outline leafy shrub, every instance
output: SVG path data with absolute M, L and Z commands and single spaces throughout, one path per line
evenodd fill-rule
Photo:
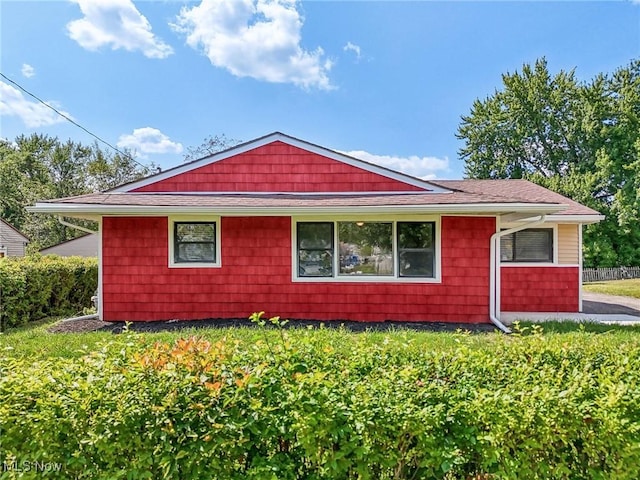
M 0 260 L 0 326 L 17 326 L 49 316 L 66 315 L 81 311 L 85 307 L 90 306 L 90 300 L 97 287 L 98 273 L 97 260 L 78 257 L 41 256 L 38 255 L 20 258 L 4 258 Z
M 425 345 L 410 342 L 363 342 L 359 335 L 291 330 L 248 345 L 228 337 L 215 342 L 195 337 L 145 346 L 145 337 L 128 334 L 77 360 L 60 359 L 34 362 L 8 358 L 0 360 L 0 404 L 1 460 L 12 466 L 28 462 L 60 462 L 61 470 L 46 473 L 48 478 L 368 479 L 637 479 L 640 453 L 640 341 L 626 337 L 580 333 L 564 335 L 488 336 L 483 347 L 470 337 L 460 334 L 454 347 L 425 349 Z

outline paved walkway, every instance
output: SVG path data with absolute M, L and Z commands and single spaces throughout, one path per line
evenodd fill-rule
M 509 324 L 518 319 L 525 319 L 533 321 L 558 320 L 591 321 L 608 324 L 631 325 L 640 325 L 640 299 L 630 297 L 618 296 L 587 292 L 583 292 L 583 313 L 557 313 L 553 312 L 543 313 L 528 313 L 512 312 L 502 313 L 501 319 L 504 323 Z

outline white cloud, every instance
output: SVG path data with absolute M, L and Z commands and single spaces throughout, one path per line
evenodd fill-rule
M 324 51 L 320 47 L 310 52 L 301 47 L 301 31 L 304 20 L 297 8 L 297 0 L 202 0 L 199 6 L 182 8 L 172 27 L 176 32 L 186 35 L 186 43 L 194 49 L 203 51 L 213 65 L 227 70 L 237 77 L 249 77 L 273 83 L 290 83 L 303 88 L 332 89 L 328 75 L 333 63 L 324 57 Z
M 80 6 L 84 18 L 72 21 L 67 24 L 68 35 L 86 50 L 96 50 L 105 45 L 110 45 L 113 50 L 122 48 L 128 51 L 141 51 L 147 58 L 165 58 L 173 53 L 173 49 L 152 33 L 150 23 L 137 9 L 130 0 L 72 0 Z
M 24 77 L 29 78 L 33 77 L 35 74 L 35 68 L 30 65 L 26 63 L 22 65 L 21 72 Z
M 0 81 L 0 116 L 18 116 L 28 128 L 34 128 L 51 125 L 64 122 L 65 119 L 43 104 L 38 102 L 27 100 L 21 91 L 6 83 Z M 61 110 L 58 104 L 54 102 L 46 102 L 71 119 L 71 114 Z
M 142 158 L 146 158 L 148 154 L 182 153 L 183 149 L 182 144 L 172 141 L 164 134 L 160 130 L 150 127 L 145 127 L 134 129 L 132 134 L 121 135 L 117 143 L 118 147 L 131 149 L 135 152 Z
M 343 48 L 344 51 L 352 51 L 355 53 L 357 61 L 361 59 L 361 47 L 349 41 Z
M 361 160 L 404 173 L 425 180 L 437 178 L 437 172 L 445 172 L 449 170 L 449 161 L 447 157 L 443 158 L 433 157 L 422 157 L 414 155 L 407 157 L 403 157 L 371 154 L 365 151 L 351 151 L 343 153 Z

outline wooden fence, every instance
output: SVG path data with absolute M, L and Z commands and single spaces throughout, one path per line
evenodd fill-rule
M 640 278 L 640 267 L 616 267 L 612 268 L 583 268 L 583 283 L 610 280 L 615 280 L 636 278 Z

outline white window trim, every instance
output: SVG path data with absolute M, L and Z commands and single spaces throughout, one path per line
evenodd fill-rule
M 1 248 L 0 246 L 0 254 L 4 254 L 3 257 L 8 257 L 8 248 L 6 246 L 2 246 Z
M 292 217 L 291 226 L 292 252 L 292 282 L 325 283 L 441 283 L 441 216 L 388 216 L 384 215 L 378 216 L 363 215 L 359 216 L 338 216 L 327 217 Z M 338 244 L 338 222 L 356 222 L 358 221 L 388 223 L 392 223 L 392 246 L 394 258 L 394 274 L 387 276 L 372 276 L 338 275 L 339 267 L 339 255 L 335 255 Z M 397 222 L 435 222 L 435 228 L 434 277 L 402 277 L 398 276 L 397 241 Z M 335 275 L 331 277 L 302 277 L 298 275 L 297 228 L 297 224 L 306 222 L 332 222 L 334 226 L 334 263 L 333 268 Z
M 554 266 L 563 267 L 571 266 L 573 265 L 559 264 L 558 259 L 558 224 L 544 224 L 533 228 L 540 229 L 552 229 L 553 253 L 553 260 L 550 262 L 546 261 L 540 262 L 516 262 L 518 261 L 509 262 L 500 260 L 501 267 L 556 267 Z M 499 230 L 511 228 L 519 224 L 504 223 L 499 225 Z
M 168 217 L 168 264 L 169 268 L 219 268 L 222 266 L 221 261 L 221 243 L 220 239 L 221 221 L 220 216 L 202 215 L 195 216 L 191 215 L 187 216 L 174 216 Z M 207 222 L 216 223 L 215 236 L 216 262 L 200 262 L 178 263 L 174 261 L 174 223 Z

